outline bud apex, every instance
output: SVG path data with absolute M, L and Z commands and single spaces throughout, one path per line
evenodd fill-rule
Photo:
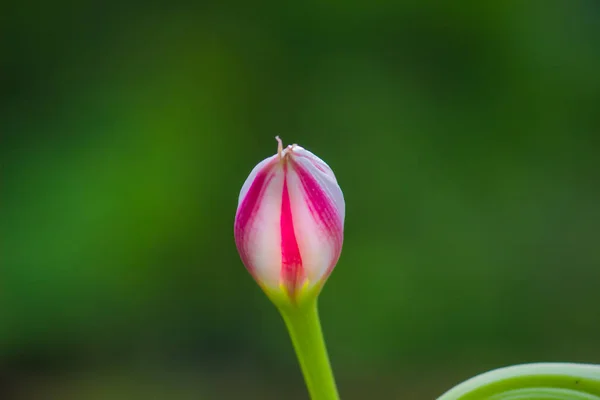
M 283 295 L 294 303 L 306 293 L 318 293 L 337 262 L 341 253 L 345 212 L 345 204 L 342 192 L 332 171 L 327 164 L 310 152 L 295 144 L 284 148 L 278 136 L 278 153 L 262 161 L 251 172 L 240 192 L 234 228 L 236 245 L 243 263 L 254 278 L 270 297 Z

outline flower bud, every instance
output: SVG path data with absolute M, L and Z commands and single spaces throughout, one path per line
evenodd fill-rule
M 283 149 L 281 141 L 277 136 L 278 153 L 260 162 L 251 172 L 240 192 L 234 227 L 235 242 L 243 263 L 254 278 L 270 297 L 283 295 L 294 303 L 309 293 L 317 294 L 339 259 L 342 247 L 345 204 L 342 192 L 332 171 L 328 165 L 312 153 L 295 144 Z

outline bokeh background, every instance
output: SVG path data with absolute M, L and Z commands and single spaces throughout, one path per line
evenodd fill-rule
M 331 165 L 346 195 L 347 211 L 343 256 L 320 297 L 322 322 L 342 399 L 431 399 L 468 377 L 495 367 L 534 361 L 600 362 L 600 245 L 600 192 L 598 163 L 600 116 L 600 3 L 594 0 L 470 2 L 303 2 L 67 2 L 13 2 L 0 13 L 0 164 L 2 189 L 0 211 L 0 399 L 118 400 L 123 399 L 307 399 L 305 389 L 287 333 L 276 311 L 244 269 L 235 248 L 232 231 L 239 190 L 254 164 L 276 152 L 275 135 L 313 151 Z

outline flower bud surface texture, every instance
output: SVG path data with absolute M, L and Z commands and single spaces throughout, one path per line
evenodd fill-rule
M 297 145 L 291 145 L 283 149 L 278 137 L 278 154 L 261 161 L 251 172 L 240 192 L 234 227 L 235 242 L 243 263 L 254 278 L 267 293 L 280 293 L 293 302 L 306 293 L 318 293 L 338 261 L 342 249 L 345 206 L 343 195 L 332 170 L 326 163 L 310 152 Z

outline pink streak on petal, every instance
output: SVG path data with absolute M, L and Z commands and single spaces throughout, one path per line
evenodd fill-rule
M 331 168 L 321 159 L 309 151 L 298 146 L 294 149 L 293 156 L 297 163 L 307 170 L 309 174 L 313 176 L 321 187 L 326 195 L 335 203 L 335 207 L 343 225 L 345 214 L 345 204 L 342 192 L 337 182 L 337 180 Z
M 294 167 L 302 185 L 305 193 L 305 198 L 313 215 L 336 239 L 340 248 L 342 243 L 343 235 L 343 221 L 337 209 L 333 200 L 324 190 L 322 186 L 313 175 L 298 163 L 294 163 Z
M 246 182 L 242 191 L 243 197 L 240 196 L 239 203 L 234 226 L 234 233 L 236 245 L 242 261 L 250 273 L 254 275 L 254 269 L 252 265 L 251 249 L 248 248 L 248 237 L 254 228 L 253 223 L 259 209 L 267 188 L 274 177 L 272 173 L 274 162 L 267 162 L 260 169 L 253 171 L 254 176 L 251 175 Z
M 343 229 L 344 209 L 343 196 L 339 187 L 329 174 L 322 173 L 313 162 L 307 163 L 300 159 L 292 159 L 292 166 L 294 171 L 291 175 L 300 187 L 293 193 L 304 198 L 294 199 L 296 205 L 294 214 L 304 216 L 296 230 L 300 243 L 301 250 L 307 258 L 304 267 L 310 279 L 325 279 L 331 272 L 340 256 L 343 242 Z
M 284 168 L 285 173 L 282 196 L 281 211 L 281 245 L 282 261 L 281 278 L 288 290 L 289 295 L 294 298 L 296 289 L 300 286 L 305 275 L 302 264 L 302 259 L 299 248 L 294 229 L 294 225 L 287 180 L 287 164 Z
M 257 175 L 263 171 L 268 168 L 273 168 L 274 160 L 278 159 L 278 155 L 274 155 L 263 160 L 253 168 L 248 177 L 244 183 L 240 192 L 238 200 L 238 208 L 240 207 L 242 202 L 245 198 L 249 190 L 256 179 Z

